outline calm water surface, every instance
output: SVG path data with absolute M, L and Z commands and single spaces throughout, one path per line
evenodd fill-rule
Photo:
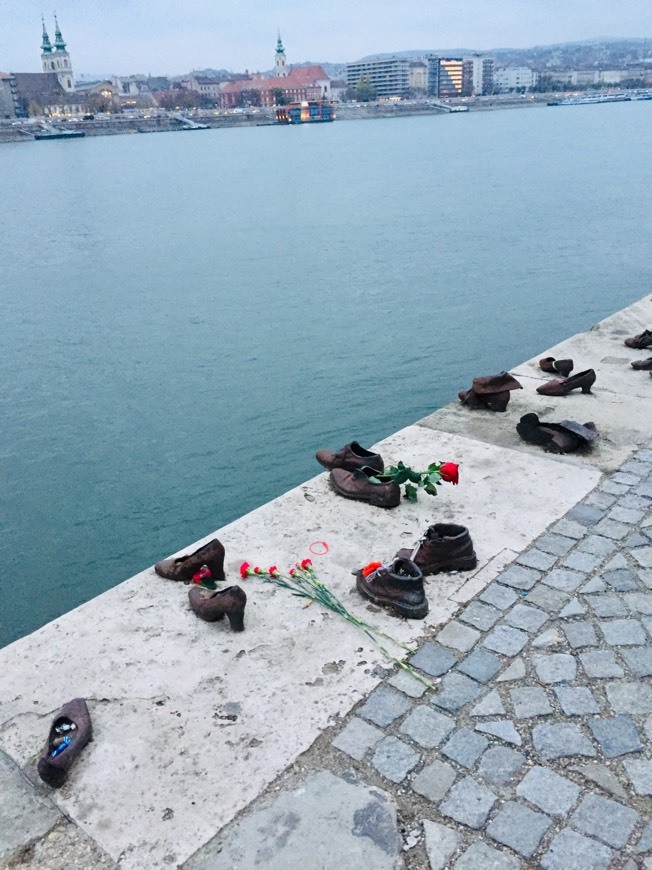
M 320 471 L 312 456 L 318 447 L 338 447 L 353 437 L 370 444 L 446 403 L 475 376 L 508 368 L 649 292 L 652 219 L 652 103 L 634 103 L 343 123 L 296 128 L 248 128 L 0 146 L 0 280 L 2 421 L 0 435 L 0 643 L 4 645 Z

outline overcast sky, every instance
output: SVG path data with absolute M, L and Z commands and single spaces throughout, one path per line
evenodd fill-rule
M 254 71 L 272 68 L 277 32 L 280 28 L 289 63 L 330 61 L 345 63 L 373 53 L 407 50 L 485 49 L 524 46 L 605 37 L 652 37 L 652 0 L 447 0 L 323 0 L 319 3 L 292 0 L 53 0 L 75 73 L 127 74 L 131 73 L 176 74 L 207 67 Z M 53 13 L 39 0 L 0 0 L 0 70 L 17 72 L 40 71 L 41 11 L 45 14 L 49 34 L 53 41 Z

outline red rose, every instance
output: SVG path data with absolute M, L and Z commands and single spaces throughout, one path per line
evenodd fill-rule
M 457 464 L 450 462 L 445 462 L 439 470 L 442 480 L 449 482 L 456 486 L 459 482 L 459 467 Z
M 240 568 L 240 574 L 242 578 L 242 579 L 246 579 L 249 575 L 250 564 L 247 562 L 243 562 Z

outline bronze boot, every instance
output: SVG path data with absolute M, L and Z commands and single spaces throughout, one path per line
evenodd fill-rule
M 357 589 L 361 595 L 376 604 L 386 605 L 404 617 L 417 619 L 424 618 L 428 611 L 428 604 L 425 594 L 422 572 L 417 565 L 407 559 L 395 558 L 393 562 L 379 567 L 367 574 L 364 568 L 355 572 Z
M 436 523 L 428 528 L 425 534 L 412 551 L 402 548 L 397 554 L 397 558 L 412 559 L 421 570 L 424 575 L 430 575 L 445 571 L 466 571 L 474 569 L 478 563 L 468 528 L 461 525 L 449 523 Z

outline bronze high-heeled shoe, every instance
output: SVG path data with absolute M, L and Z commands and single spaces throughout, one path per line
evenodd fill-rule
M 551 396 L 565 396 L 573 390 L 580 388 L 584 394 L 590 394 L 593 385 L 596 379 L 596 374 L 593 369 L 589 369 L 562 380 L 553 380 L 546 383 L 537 388 L 537 392 L 542 395 Z
M 225 554 L 224 547 L 218 539 L 214 539 L 193 553 L 176 558 L 171 558 L 158 562 L 154 567 L 155 571 L 159 576 L 172 580 L 190 582 L 195 574 L 205 566 L 211 571 L 210 576 L 213 581 L 223 582 L 226 578 L 223 567 Z
M 232 586 L 220 591 L 208 591 L 197 586 L 193 586 L 189 591 L 189 600 L 190 606 L 194 613 L 202 619 L 208 622 L 219 621 L 226 615 L 229 620 L 231 629 L 236 632 L 244 631 L 244 614 L 247 598 L 245 591 L 237 586 Z
M 563 378 L 567 378 L 573 369 L 574 365 L 573 360 L 569 359 L 561 360 L 557 360 L 552 357 L 547 357 L 540 360 L 539 363 L 540 368 L 545 372 L 553 374 L 560 374 Z

